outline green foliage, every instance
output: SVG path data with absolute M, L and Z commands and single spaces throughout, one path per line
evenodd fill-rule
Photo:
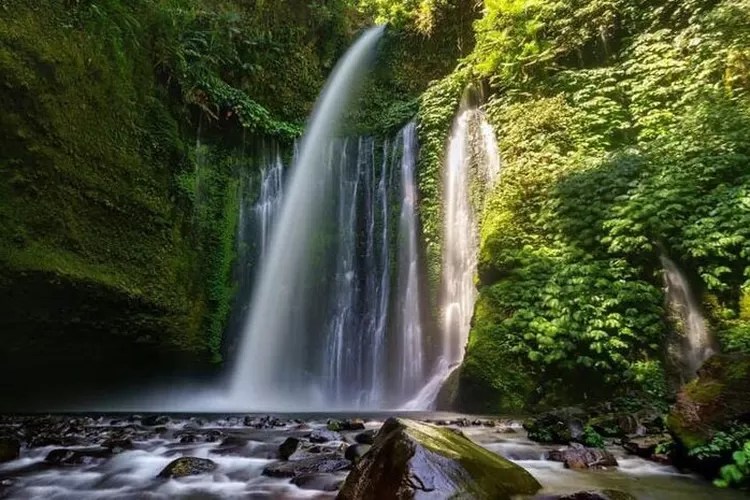
M 699 460 L 720 459 L 730 455 L 733 451 L 741 448 L 743 444 L 750 438 L 750 426 L 743 424 L 738 424 L 727 430 L 717 432 L 707 444 L 691 448 L 688 453 L 690 457 L 693 457 Z
M 736 487 L 741 488 L 750 486 L 750 441 L 747 441 L 742 448 L 734 452 L 732 456 L 734 463 L 722 467 L 719 478 L 714 481 L 715 485 L 721 487 Z
M 497 313 L 475 316 L 465 364 L 471 366 L 475 357 L 512 359 L 545 382 L 547 393 L 585 379 L 615 389 L 639 389 L 657 400 L 667 393 L 660 356 L 668 326 L 664 319 L 659 253 L 666 253 L 691 273 L 697 293 L 710 291 L 723 315 L 716 324 L 725 347 L 738 352 L 746 349 L 748 319 L 739 318 L 740 299 L 750 277 L 750 212 L 748 205 L 750 149 L 750 96 L 748 92 L 749 2 L 603 0 L 562 2 L 526 0 L 486 1 L 483 17 L 475 23 L 477 46 L 451 77 L 463 84 L 478 77 L 488 82 L 489 92 L 484 108 L 499 137 L 503 168 L 499 185 L 489 197 L 482 222 L 479 267 L 480 302 Z M 427 140 L 444 141 L 450 122 L 433 118 L 424 129 Z M 429 241 L 440 227 L 431 213 L 437 205 L 425 199 L 423 217 Z M 439 157 L 439 146 L 427 146 L 424 171 L 426 187 L 430 165 Z M 484 374 L 472 369 L 483 388 L 499 387 L 490 370 Z M 437 117 L 450 105 L 438 99 L 422 116 Z
M 586 446 L 598 448 L 605 448 L 605 443 L 603 437 L 593 429 L 589 424 L 584 427 L 582 438 L 581 436 L 581 442 Z
M 420 215 L 426 248 L 428 276 L 433 299 L 436 297 L 441 275 L 442 237 L 443 230 L 442 205 L 442 168 L 450 127 L 459 105 L 464 88 L 468 82 L 468 74 L 460 69 L 443 80 L 434 83 L 422 94 L 418 118 L 418 128 L 420 151 L 418 169 L 418 180 L 420 199 Z

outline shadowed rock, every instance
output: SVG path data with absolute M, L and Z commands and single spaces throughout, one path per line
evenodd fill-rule
M 274 477 L 284 477 L 291 478 L 318 473 L 330 473 L 344 470 L 350 467 L 351 462 L 339 454 L 335 453 L 322 454 L 298 460 L 279 462 L 270 464 L 264 468 L 263 475 Z
M 10 437 L 2 437 L 0 440 L 0 462 L 5 462 L 17 459 L 20 454 L 20 443 L 18 439 Z
M 385 423 L 377 435 L 373 447 L 357 463 L 347 478 L 337 498 L 341 500 L 355 500 L 445 498 L 479 498 L 508 499 L 516 495 L 532 495 L 542 487 L 527 471 L 509 461 L 479 446 L 461 434 L 445 429 L 404 419 L 390 418 Z

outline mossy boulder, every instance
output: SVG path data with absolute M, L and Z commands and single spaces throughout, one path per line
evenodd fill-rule
M 517 495 L 532 495 L 542 487 L 533 476 L 517 465 L 479 446 L 463 435 L 453 430 L 404 419 L 390 418 L 382 426 L 371 449 L 354 467 L 336 498 L 343 500 L 362 500 L 386 498 L 401 499 L 424 498 L 482 498 L 509 499 Z
M 678 394 L 676 403 L 667 418 L 667 425 L 678 444 L 688 450 L 709 442 L 716 432 L 733 422 L 750 422 L 750 355 L 715 355 L 706 361 L 698 373 L 698 378 L 683 386 Z
M 566 444 L 581 438 L 584 432 L 584 424 L 587 419 L 587 414 L 579 408 L 571 407 L 547 412 L 526 420 L 523 425 L 528 433 L 528 437 L 535 441 L 546 443 Z
M 218 467 L 216 463 L 208 459 L 192 457 L 181 457 L 169 463 L 159 474 L 159 478 L 182 477 L 196 475 L 213 472 Z

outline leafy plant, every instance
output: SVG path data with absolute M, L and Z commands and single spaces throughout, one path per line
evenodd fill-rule
M 741 488 L 750 486 L 750 441 L 747 441 L 742 448 L 734 452 L 732 456 L 734 463 L 722 467 L 720 473 L 720 477 L 713 482 L 717 487 L 736 487 Z

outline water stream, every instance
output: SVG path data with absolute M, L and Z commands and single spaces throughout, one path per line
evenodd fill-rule
M 666 298 L 668 308 L 675 313 L 681 327 L 682 339 L 679 356 L 682 367 L 682 376 L 685 381 L 694 378 L 699 368 L 717 349 L 717 344 L 710 331 L 697 301 L 685 276 L 673 261 L 662 254 L 660 258 L 664 271 L 664 275 Z
M 440 298 L 440 309 L 442 315 L 440 350 L 433 368 L 431 378 L 423 388 L 405 407 L 409 409 L 432 409 L 442 384 L 463 359 L 465 347 L 468 339 L 477 291 L 474 282 L 479 247 L 478 220 L 486 193 L 496 181 L 500 172 L 500 156 L 494 132 L 482 111 L 467 104 L 465 100 L 454 121 L 447 149 L 443 176 L 444 214 L 444 227 L 442 277 L 442 286 Z

